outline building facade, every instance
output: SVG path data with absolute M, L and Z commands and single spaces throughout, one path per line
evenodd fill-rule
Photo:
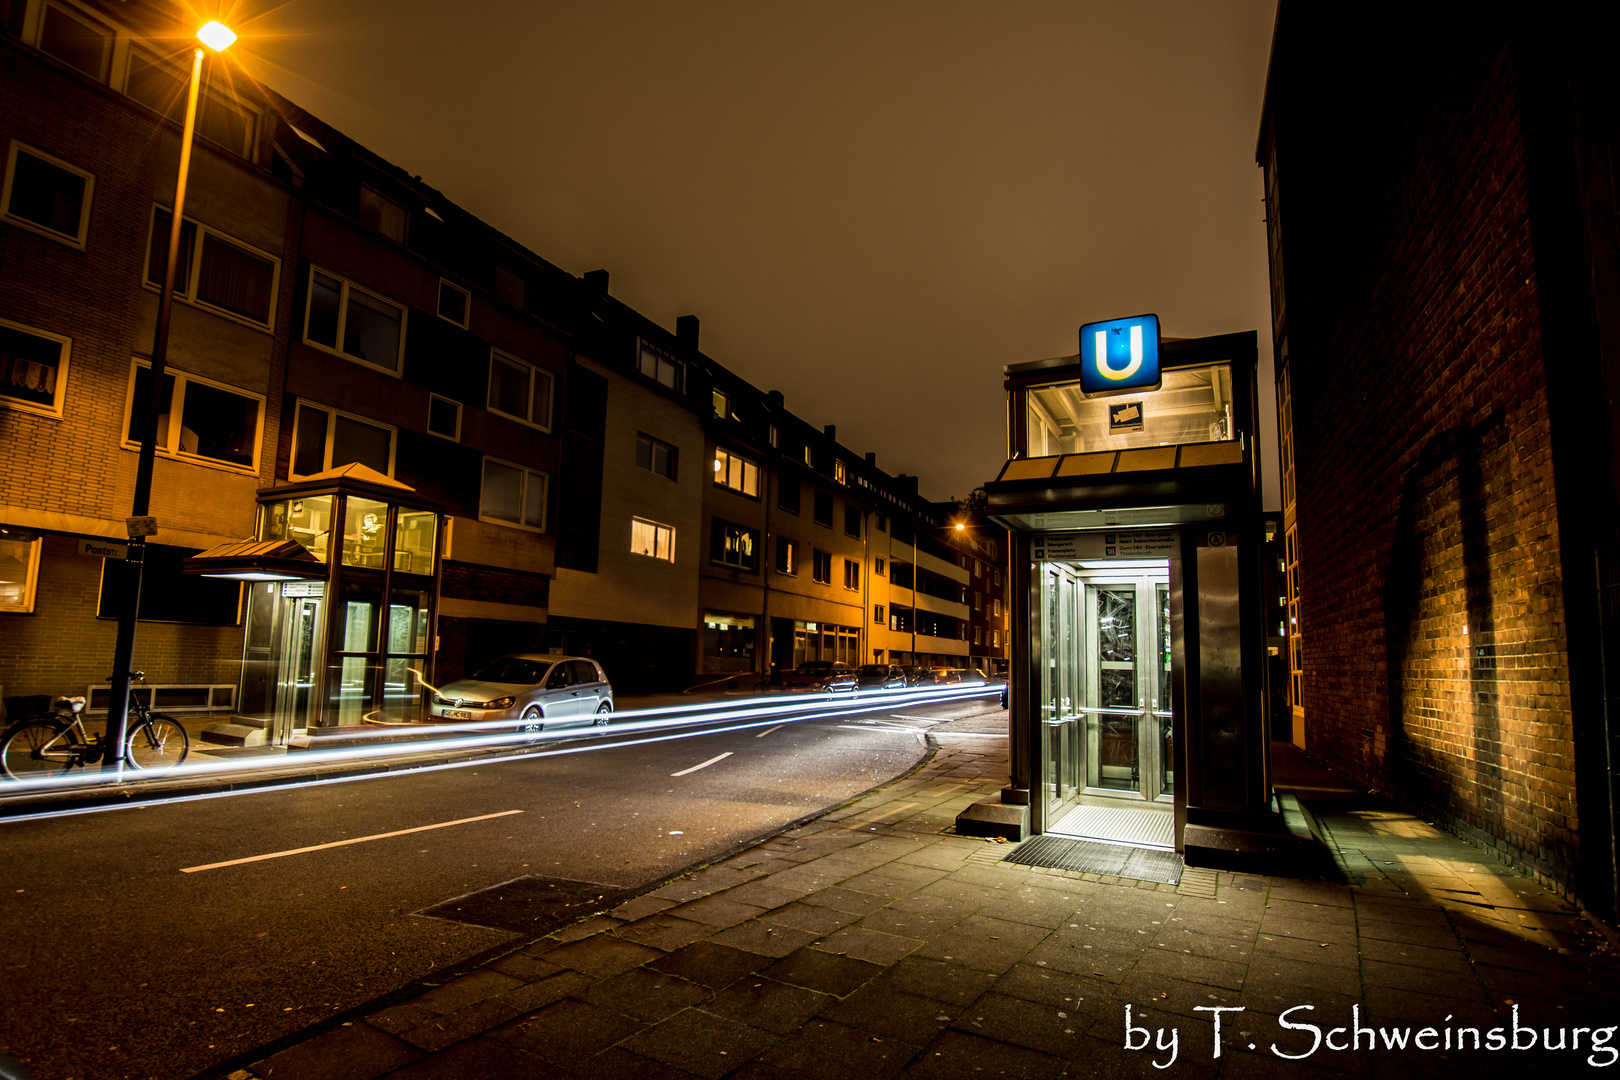
M 1284 2 L 1279 13 L 1258 155 L 1265 173 L 1282 454 L 1291 726 L 1295 742 L 1566 893 L 1612 914 L 1616 893 L 1610 703 L 1619 520 L 1614 464 L 1620 312 L 1614 168 L 1619 112 L 1610 61 L 1553 20 L 1501 7 L 1471 19 L 1406 18 L 1397 41 L 1375 12 L 1329 21 L 1307 5 Z M 1412 77 L 1370 85 L 1361 75 L 1369 52 Z

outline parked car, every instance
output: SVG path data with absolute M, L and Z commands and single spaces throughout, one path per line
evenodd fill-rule
M 933 668 L 920 666 L 908 666 L 902 669 L 906 672 L 909 686 L 928 686 L 935 685 L 938 681 Z
M 934 681 L 936 685 L 953 684 L 961 682 L 961 674 L 959 670 L 947 667 L 939 666 L 931 669 L 934 675 Z
M 957 677 L 956 681 L 964 685 L 985 685 L 987 680 L 983 672 L 975 668 L 965 668 L 963 669 L 953 669 Z
M 485 723 L 510 721 L 523 733 L 533 735 L 548 728 L 607 724 L 613 708 L 612 686 L 600 666 L 590 658 L 540 654 L 510 654 L 499 657 L 470 676 L 438 689 L 429 700 L 430 719 L 443 722 L 468 721 Z
M 857 689 L 876 689 L 903 688 L 909 685 L 906 672 L 896 665 L 869 664 L 856 669 Z
M 855 671 L 846 662 L 810 661 L 801 664 L 798 668 L 781 676 L 781 684 L 785 690 L 813 690 L 825 692 L 850 691 L 857 689 L 857 679 Z

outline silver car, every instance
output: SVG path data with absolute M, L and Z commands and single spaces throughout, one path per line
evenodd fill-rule
M 511 722 L 523 734 L 536 735 L 544 729 L 608 724 L 613 705 L 612 687 L 599 664 L 589 658 L 540 654 L 509 654 L 496 659 L 468 677 L 438 689 L 430 698 L 430 718 L 438 721 Z

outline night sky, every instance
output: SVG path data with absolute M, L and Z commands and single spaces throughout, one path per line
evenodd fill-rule
M 247 0 L 235 12 L 235 63 L 571 274 L 607 268 L 613 295 L 669 329 L 683 313 L 701 317 L 703 351 L 764 390 L 783 390 L 788 407 L 893 473 L 917 474 L 927 498 L 961 497 L 995 475 L 1006 457 L 1003 365 L 1075 353 L 1081 322 L 1156 311 L 1168 337 L 1259 331 L 1270 509 L 1277 506 L 1262 175 L 1254 161 L 1275 0 L 1078 3 L 849 2 L 743 3 L 364 0 L 296 0 L 253 15 Z

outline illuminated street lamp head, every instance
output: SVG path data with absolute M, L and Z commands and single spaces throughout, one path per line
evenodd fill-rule
M 202 43 L 215 52 L 222 52 L 229 48 L 237 39 L 237 35 L 227 27 L 218 21 L 210 21 L 198 30 L 197 36 Z
M 965 523 L 957 522 L 954 527 L 958 531 L 964 531 L 966 527 Z

